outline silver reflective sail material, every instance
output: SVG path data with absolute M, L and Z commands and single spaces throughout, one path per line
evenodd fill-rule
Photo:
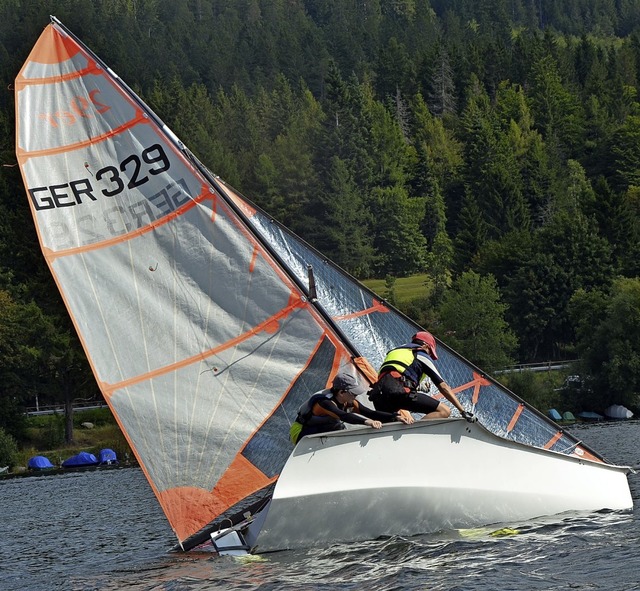
M 363 357 L 367 359 L 375 368 L 379 368 L 388 350 L 409 341 L 412 335 L 422 329 L 324 257 L 309 245 L 255 206 L 248 210 L 246 201 L 227 186 L 227 190 L 238 203 L 243 203 L 253 229 L 269 243 L 299 280 L 303 281 L 310 265 L 315 278 L 318 304 Z M 438 368 L 465 408 L 473 411 L 484 425 L 500 436 L 520 442 L 565 453 L 594 458 L 594 452 L 589 451 L 568 433 L 559 431 L 558 426 L 438 340 Z

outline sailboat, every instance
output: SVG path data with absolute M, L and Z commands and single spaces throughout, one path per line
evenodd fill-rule
M 299 407 L 312 393 L 328 386 L 338 371 L 348 371 L 363 384 L 370 384 L 387 350 L 406 341 L 422 328 L 386 303 L 211 172 L 125 82 L 57 19 L 52 16 L 16 78 L 16 151 L 41 248 L 83 346 L 99 388 L 137 458 L 183 550 L 212 543 L 218 550 L 235 545 L 258 552 L 488 524 L 579 510 L 627 510 L 633 507 L 627 477 L 631 468 L 613 465 L 439 341 L 439 369 L 465 407 L 480 419 L 473 425 L 460 417 L 383 425 L 383 429 L 358 428 L 303 438 L 294 449 L 287 433 Z

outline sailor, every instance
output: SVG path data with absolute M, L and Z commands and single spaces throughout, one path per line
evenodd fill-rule
M 461 414 L 466 419 L 472 423 L 476 420 L 472 413 L 466 412 L 452 390 L 439 373 L 433 361 L 438 359 L 436 351 L 436 341 L 432 334 L 426 331 L 420 331 L 413 336 L 410 342 L 389 351 L 379 371 L 378 381 L 371 388 L 369 397 L 378 411 L 389 412 L 396 412 L 401 409 L 424 414 L 424 419 L 439 418 L 448 418 L 452 412 L 449 406 L 419 390 L 419 385 L 426 379 L 430 380 Z
M 312 434 L 346 429 L 345 423 L 360 425 L 366 425 L 379 430 L 383 423 L 401 421 L 408 424 L 413 422 L 413 418 L 409 415 L 396 412 L 382 412 L 371 409 L 358 402 L 356 396 L 367 393 L 367 388 L 361 386 L 353 376 L 345 372 L 341 372 L 336 375 L 332 383 L 332 387 L 315 393 L 299 410 L 296 420 L 292 425 L 290 431 L 290 439 L 295 444 L 304 436 Z

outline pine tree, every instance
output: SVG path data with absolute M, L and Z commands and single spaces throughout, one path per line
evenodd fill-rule
M 376 220 L 374 245 L 381 258 L 378 263 L 377 276 L 384 276 L 388 274 L 397 277 L 403 277 L 424 271 L 426 260 L 426 241 L 420 230 L 419 223 L 424 216 L 424 210 L 425 204 L 423 199 L 409 197 L 406 191 L 399 186 L 385 188 L 375 188 L 371 193 L 372 205 L 372 210 Z

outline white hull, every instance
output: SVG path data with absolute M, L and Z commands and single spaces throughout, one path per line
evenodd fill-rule
M 632 508 L 632 500 L 626 475 L 629 469 L 527 446 L 497 437 L 478 424 L 470 424 L 461 419 L 420 421 L 410 426 L 398 424 L 386 425 L 381 431 L 364 428 L 308 437 L 301 440 L 286 463 L 275 489 L 272 502 L 254 551 L 261 552 L 323 544 L 373 539 L 383 535 L 406 535 L 524 520 L 568 511 L 623 510 Z

